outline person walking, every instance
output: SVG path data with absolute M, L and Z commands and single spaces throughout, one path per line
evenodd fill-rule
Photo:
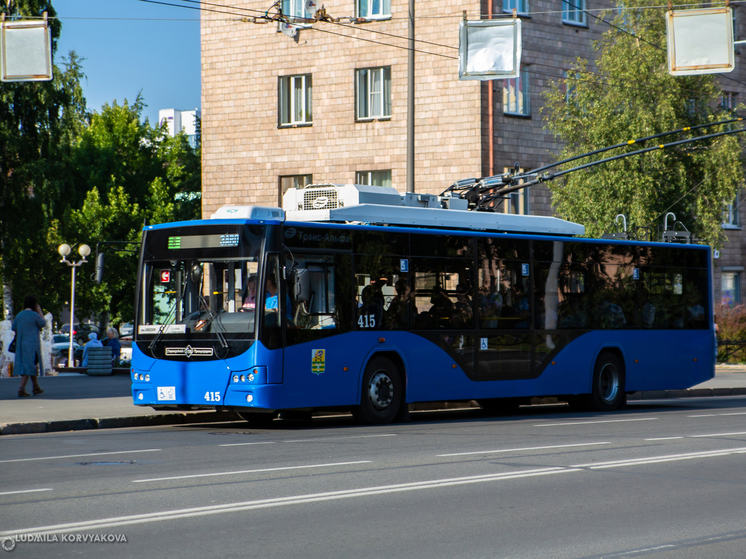
M 40 333 L 46 324 L 41 308 L 36 298 L 32 295 L 27 295 L 24 300 L 24 309 L 17 315 L 11 329 L 15 332 L 16 347 L 14 371 L 22 377 L 21 383 L 18 393 L 18 397 L 29 397 L 29 393 L 24 390 L 30 376 L 32 380 L 34 396 L 44 393 L 43 389 L 39 386 L 37 378 L 42 360 Z

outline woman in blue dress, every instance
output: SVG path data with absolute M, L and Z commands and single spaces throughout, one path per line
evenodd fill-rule
M 33 394 L 38 395 L 44 392 L 38 384 L 39 365 L 42 361 L 42 355 L 40 337 L 40 333 L 46 324 L 41 308 L 36 298 L 32 295 L 27 295 L 24 300 L 24 310 L 17 315 L 11 329 L 15 332 L 16 349 L 15 353 L 14 374 L 21 376 L 22 380 L 17 397 L 29 397 L 25 389 L 30 376 L 33 384 Z

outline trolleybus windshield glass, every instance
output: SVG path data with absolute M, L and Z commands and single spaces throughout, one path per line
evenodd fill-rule
M 263 293 L 258 283 L 259 258 L 264 230 L 263 226 L 207 226 L 150 231 L 146 237 L 145 258 L 140 287 L 138 337 L 150 335 L 172 336 L 219 341 L 225 348 L 233 340 L 253 339 L 256 322 L 257 300 L 261 301 Z

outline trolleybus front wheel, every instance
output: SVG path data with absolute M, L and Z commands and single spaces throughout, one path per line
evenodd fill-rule
M 614 411 L 623 407 L 626 402 L 625 385 L 625 373 L 624 368 L 617 356 L 612 353 L 603 352 L 597 360 L 594 369 L 592 389 L 589 401 L 592 408 L 601 411 Z
M 353 415 L 360 421 L 370 424 L 386 424 L 392 422 L 396 417 L 402 402 L 403 391 L 401 377 L 396 367 L 387 357 L 375 357 L 367 364 L 363 377 L 361 403 L 353 411 Z
M 266 427 L 278 416 L 277 412 L 239 412 L 240 417 L 247 421 L 252 427 Z

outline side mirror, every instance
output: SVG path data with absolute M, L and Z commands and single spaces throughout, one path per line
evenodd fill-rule
M 291 270 L 290 277 L 291 286 L 294 299 L 299 302 L 307 302 L 310 298 L 310 280 L 308 270 L 305 268 L 296 268 Z
M 199 285 L 202 279 L 202 267 L 198 264 L 194 264 L 190 271 L 190 278 L 193 283 Z
M 104 263 L 105 252 L 99 252 L 96 258 L 95 279 L 97 284 L 101 284 L 103 279 Z

